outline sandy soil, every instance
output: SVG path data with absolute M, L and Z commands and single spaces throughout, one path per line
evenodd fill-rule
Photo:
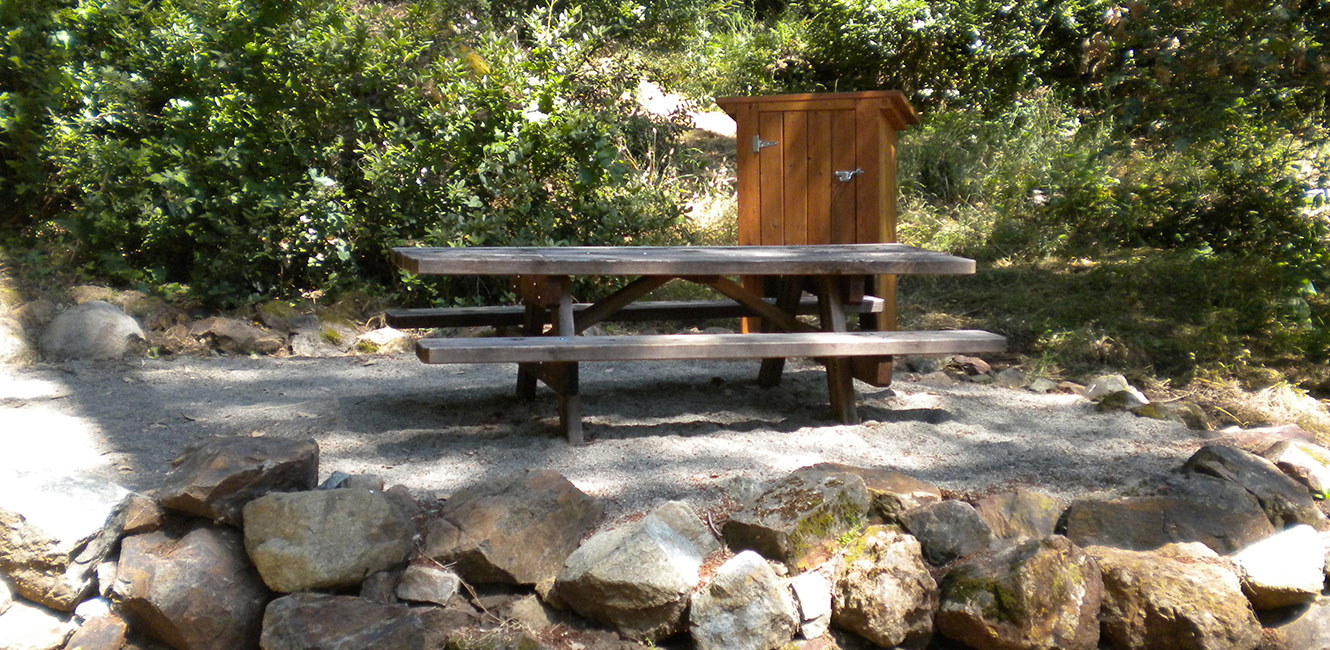
M 506 366 L 424 366 L 411 357 L 352 357 L 323 359 L 219 358 L 64 364 L 0 369 L 0 471 L 85 470 L 138 490 L 154 487 L 186 445 L 217 435 L 257 435 L 316 439 L 321 447 L 321 472 L 371 473 L 407 486 L 420 496 L 440 495 L 523 468 L 553 468 L 606 503 L 609 516 L 622 517 L 670 499 L 685 499 L 705 508 L 726 493 L 742 498 L 764 482 L 807 464 L 830 461 L 897 469 L 950 490 L 973 493 L 1021 485 L 1065 497 L 1118 489 L 1172 470 L 1203 442 L 1197 434 L 1177 424 L 1149 420 L 1122 413 L 1098 414 L 1083 397 L 961 384 L 946 386 L 899 380 L 891 390 L 858 385 L 863 425 L 841 426 L 829 422 L 825 381 L 816 366 L 794 362 L 779 388 L 758 388 L 755 362 L 698 362 L 585 364 L 582 371 L 590 445 L 572 447 L 555 434 L 555 398 L 546 389 L 531 403 L 513 398 L 513 370 Z

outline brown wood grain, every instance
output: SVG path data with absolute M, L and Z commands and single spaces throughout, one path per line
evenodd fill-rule
M 833 243 L 831 232 L 831 175 L 832 167 L 831 144 L 831 111 L 815 111 L 808 114 L 807 127 L 808 131 L 807 148 L 807 244 L 826 244 Z
M 751 144 L 753 136 L 757 135 L 757 111 L 754 104 L 743 104 L 734 115 L 736 119 L 737 193 L 738 244 L 743 245 L 759 245 L 761 241 L 760 210 L 760 171 L 758 154 L 752 151 Z
M 784 226 L 784 202 L 785 172 L 784 159 L 785 147 L 783 142 L 784 136 L 783 113 L 762 111 L 758 118 L 758 135 L 764 140 L 776 142 L 778 144 L 764 148 L 757 154 L 760 180 L 759 201 L 761 238 L 759 243 L 763 245 L 777 245 L 785 243 Z M 741 147 L 748 143 L 738 143 Z
M 783 238 L 778 244 L 800 245 L 808 243 L 808 126 L 808 113 L 803 110 L 783 113 L 783 161 L 784 167 L 783 180 Z
M 829 181 L 831 186 L 830 215 L 832 243 L 842 244 L 857 243 L 856 190 L 861 184 L 861 176 L 849 182 L 842 182 L 833 178 Z M 856 116 L 853 110 L 844 110 L 831 113 L 831 142 L 832 170 L 852 170 L 857 168 L 857 145 Z

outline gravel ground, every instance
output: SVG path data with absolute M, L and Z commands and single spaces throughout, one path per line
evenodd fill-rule
M 1124 487 L 1172 470 L 1203 442 L 1183 426 L 1120 413 L 1098 414 L 1085 398 L 973 385 L 937 385 L 903 379 L 887 390 L 858 384 L 863 425 L 843 426 L 829 422 L 825 381 L 815 365 L 792 362 L 781 386 L 767 390 L 756 386 L 756 362 L 656 362 L 585 364 L 582 369 L 585 420 L 592 443 L 572 448 L 556 432 L 554 395 L 544 388 L 534 402 L 513 398 L 513 368 L 506 366 L 424 366 L 411 357 L 349 357 L 319 359 L 219 358 L 64 364 L 0 369 L 0 470 L 85 470 L 138 490 L 154 487 L 186 445 L 217 435 L 256 435 L 316 439 L 321 447 L 321 472 L 373 473 L 422 495 L 440 495 L 523 468 L 553 468 L 606 503 L 610 517 L 625 517 L 669 499 L 685 499 L 704 507 L 726 493 L 742 496 L 761 482 L 823 460 L 896 469 L 954 491 L 974 493 L 1024 485 L 1065 498 Z

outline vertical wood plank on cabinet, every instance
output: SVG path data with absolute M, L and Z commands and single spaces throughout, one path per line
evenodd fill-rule
M 830 190 L 830 219 L 832 243 L 856 243 L 856 187 L 859 183 L 859 177 L 850 182 L 841 182 L 833 178 L 829 180 Z M 832 170 L 852 170 L 856 168 L 856 117 L 854 112 L 849 110 L 831 111 L 830 121 Z
M 784 184 L 783 180 L 784 166 L 785 143 L 779 141 L 784 138 L 783 117 L 781 112 L 760 112 L 758 123 L 758 136 L 765 140 L 779 142 L 775 145 L 763 148 L 758 155 L 760 170 L 760 208 L 761 236 L 760 243 L 764 245 L 779 245 L 784 243 Z
M 807 173 L 808 167 L 807 126 L 808 111 L 788 111 L 783 113 L 783 135 L 782 143 L 784 167 L 784 231 L 782 243 L 788 245 L 802 245 L 808 243 Z
M 856 243 L 882 243 L 882 212 L 885 203 L 884 196 L 887 185 L 885 159 L 884 132 L 886 128 L 885 117 L 877 104 L 864 102 L 855 109 L 857 132 L 857 150 L 856 163 L 864 172 L 853 181 L 859 185 L 856 194 L 857 217 L 856 232 Z
M 808 130 L 807 149 L 808 153 L 807 184 L 807 244 L 832 244 L 831 218 L 831 172 L 832 168 L 831 145 L 831 111 L 811 111 L 809 115 L 807 126 Z
M 760 185 L 758 155 L 752 151 L 751 144 L 753 136 L 757 134 L 757 111 L 754 104 L 742 104 L 737 111 L 736 125 L 738 178 L 737 183 L 738 221 L 738 244 L 743 245 L 757 245 L 761 243 L 760 220 Z

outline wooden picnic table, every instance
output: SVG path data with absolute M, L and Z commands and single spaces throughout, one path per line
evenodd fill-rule
M 1003 336 L 972 330 L 907 332 L 850 330 L 846 314 L 874 313 L 887 308 L 880 299 L 864 293 L 868 277 L 915 274 L 946 275 L 974 273 L 974 260 L 893 243 L 780 246 L 548 247 L 394 248 L 391 257 L 397 266 L 420 275 L 477 275 L 512 276 L 522 305 L 516 309 L 508 307 L 389 311 L 388 323 L 403 326 L 440 326 L 461 322 L 502 324 L 519 317 L 524 337 L 428 338 L 417 342 L 417 356 L 426 363 L 519 363 L 518 395 L 533 397 L 538 379 L 555 390 L 559 398 L 561 428 L 571 443 L 583 442 L 577 364 L 584 361 L 763 358 L 759 382 L 766 386 L 777 384 L 786 357 L 817 357 L 826 365 L 832 412 L 843 423 L 858 422 L 853 389 L 854 360 L 905 354 L 995 352 L 1006 348 Z M 605 321 L 691 313 L 702 315 L 739 315 L 760 317 L 763 332 L 747 334 L 578 336 L 592 326 Z M 707 285 L 725 297 L 724 301 L 654 303 L 641 298 L 675 279 Z M 575 303 L 570 289 L 573 276 L 618 276 L 635 278 L 619 290 L 590 303 Z M 743 278 L 771 278 L 776 289 L 773 299 L 744 285 Z M 797 318 L 814 307 L 818 325 Z M 811 303 L 804 298 L 805 290 L 816 297 Z

